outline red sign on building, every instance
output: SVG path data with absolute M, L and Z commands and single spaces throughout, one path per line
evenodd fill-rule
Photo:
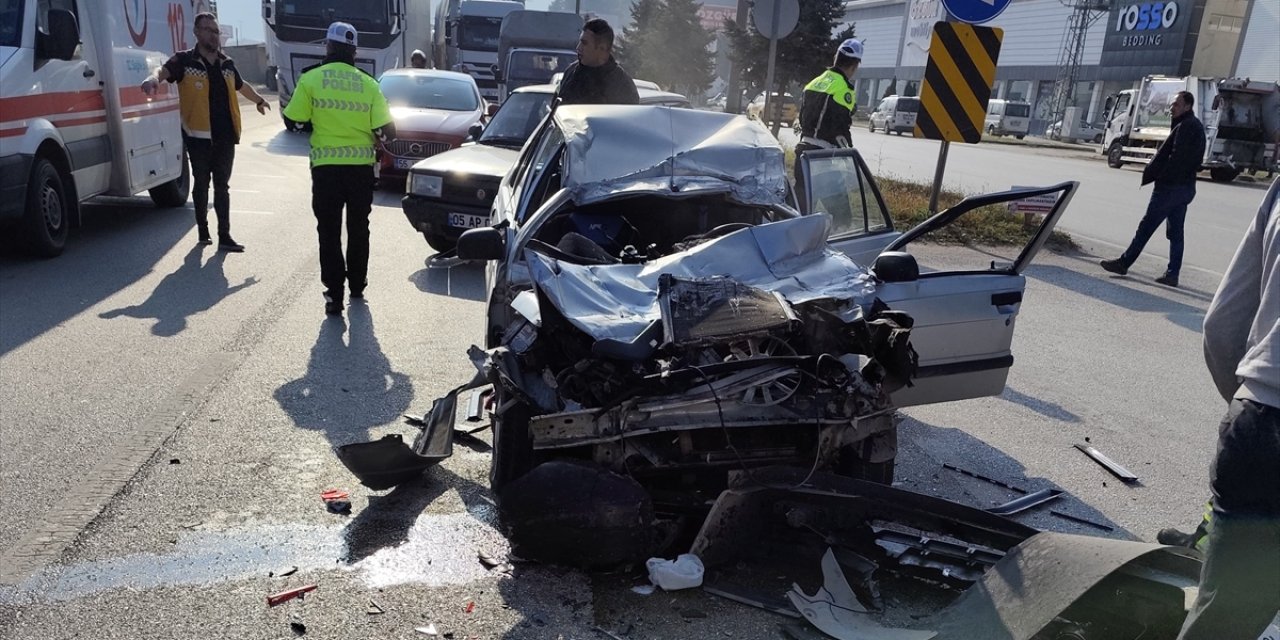
M 716 32 L 723 30 L 725 19 L 736 20 L 737 16 L 737 11 L 736 7 L 731 7 L 709 6 L 704 4 L 698 11 L 698 15 L 700 19 L 702 26 L 709 31 Z

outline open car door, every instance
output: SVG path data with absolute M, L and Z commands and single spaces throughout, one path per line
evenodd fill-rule
M 801 183 L 795 187 L 801 198 L 801 214 L 824 213 L 831 215 L 833 222 L 829 242 L 832 249 L 844 253 L 860 265 L 869 268 L 880 253 L 900 235 L 894 228 L 886 206 L 863 160 L 855 149 L 808 150 L 795 160 L 801 163 Z
M 910 339 L 919 357 L 919 368 L 913 385 L 892 393 L 895 405 L 902 407 L 1002 394 L 1013 358 L 1011 347 L 1016 318 L 1023 299 L 1026 278 L 1021 274 L 1042 247 L 1065 211 L 1079 183 L 1067 182 L 1049 187 L 1021 189 L 968 198 L 906 232 L 890 244 L 871 267 L 877 278 L 876 297 L 893 309 L 904 311 L 915 320 Z M 1053 198 L 1053 204 L 1043 216 L 1030 217 L 1027 244 L 1007 251 L 1012 261 L 991 260 L 993 252 L 951 249 L 926 243 L 931 234 L 973 215 L 1014 215 L 1005 209 L 1009 203 L 1039 196 L 1041 203 Z M 927 262 L 938 266 L 921 269 L 918 257 Z

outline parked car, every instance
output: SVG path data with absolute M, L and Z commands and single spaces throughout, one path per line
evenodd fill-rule
M 490 209 L 502 178 L 515 162 L 521 148 L 548 111 L 554 92 L 553 84 L 520 87 L 512 93 L 487 125 L 473 125 L 472 142 L 420 161 L 411 168 L 402 200 L 402 208 L 410 224 L 423 234 L 428 244 L 438 252 L 452 250 L 459 235 L 465 230 L 490 224 Z M 690 106 L 688 99 L 680 94 L 638 88 L 641 104 L 661 105 L 685 108 Z
M 1081 122 L 1076 128 L 1075 137 L 1068 141 L 1087 141 L 1096 144 L 1102 144 L 1105 131 L 1105 125 L 1092 123 Z M 1046 137 L 1053 140 L 1063 140 L 1061 135 L 1062 125 L 1062 121 L 1060 120 L 1049 125 L 1046 130 Z
M 467 74 L 441 70 L 404 68 L 388 70 L 379 79 L 380 87 L 387 99 L 396 128 L 397 138 L 385 145 L 380 156 L 379 173 L 382 177 L 405 175 L 416 162 L 459 146 L 466 138 L 471 126 L 481 122 L 488 112 L 488 104 L 483 99 L 473 77 Z
M 988 103 L 988 107 L 984 123 L 986 134 L 996 136 L 1014 136 L 1019 140 L 1024 139 L 1028 132 L 1031 113 L 1031 105 L 1027 102 L 992 99 Z
M 886 135 L 892 132 L 902 135 L 904 133 L 913 133 L 920 104 L 919 98 L 915 97 L 891 95 L 883 98 L 878 105 L 869 116 L 868 127 L 869 131 L 873 133 L 878 129 L 882 130 Z
M 799 111 L 799 102 L 789 93 L 779 94 L 775 92 L 772 98 L 776 100 L 781 98 L 779 122 L 790 125 L 798 121 Z M 765 97 L 763 93 L 749 103 L 746 109 L 747 116 L 752 119 L 772 122 L 772 114 L 763 114 L 765 106 Z M 772 105 L 769 109 L 775 109 Z
M 370 486 L 388 487 L 449 455 L 458 393 L 493 384 L 491 485 L 516 549 L 550 539 L 584 535 L 584 521 L 619 541 L 604 556 L 578 559 L 603 564 L 652 550 L 654 541 L 724 489 L 729 471 L 781 465 L 891 482 L 896 448 L 895 407 L 1001 394 L 1012 362 L 1011 343 L 1025 283 L 1022 272 L 1042 246 L 1078 186 L 1073 182 L 968 199 L 903 234 L 896 231 L 870 172 L 856 149 L 812 151 L 801 157 L 801 182 L 810 210 L 797 211 L 778 142 L 761 123 L 726 114 L 658 106 L 563 106 L 543 122 L 499 187 L 492 226 L 468 230 L 458 241 L 459 258 L 488 261 L 485 345 L 469 352 L 478 376 L 435 403 L 412 449 L 397 437 L 338 449 L 346 466 Z M 1044 193 L 1059 196 L 1031 240 L 1013 262 L 921 272 L 910 244 L 975 210 Z M 600 504 L 582 504 L 581 486 L 609 486 L 590 493 Z

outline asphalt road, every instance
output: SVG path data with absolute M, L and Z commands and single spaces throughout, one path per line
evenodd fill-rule
M 1111 170 L 1093 146 L 1077 145 L 1078 150 L 1031 148 L 1001 137 L 999 143 L 951 144 L 944 172 L 945 187 L 970 195 L 1004 190 L 1014 186 L 1044 186 L 1075 179 L 1082 183 L 1059 227 L 1079 239 L 1089 241 L 1108 257 L 1118 256 L 1128 244 L 1150 198 L 1152 186 L 1140 187 L 1140 164 Z M 1263 197 L 1267 184 L 1250 182 L 1214 183 L 1205 175 L 1198 181 L 1196 198 L 1188 209 L 1184 266 L 1211 274 L 1221 274 L 1226 268 L 1243 232 Z M 933 183 L 941 142 L 866 131 L 865 127 L 855 127 L 852 141 L 874 174 L 929 184 Z M 1168 258 L 1168 243 L 1160 232 L 1148 244 L 1140 264 L 1160 276 Z M 784 144 L 794 145 L 796 137 L 789 129 L 779 133 Z
M 155 211 L 144 198 L 93 205 L 64 257 L 36 262 L 6 248 L 0 256 L 0 638 L 285 638 L 301 623 L 312 638 L 411 638 L 430 623 L 457 638 L 601 638 L 597 626 L 631 638 L 777 638 L 777 617 L 697 592 L 640 596 L 629 588 L 644 581 L 638 572 L 599 575 L 521 564 L 510 574 L 485 569 L 476 554 L 502 555 L 508 548 L 496 527 L 486 480 L 488 455 L 465 448 L 417 483 L 384 493 L 361 488 L 334 457 L 331 446 L 412 431 L 400 424 L 401 413 L 423 413 L 434 398 L 472 375 L 464 351 L 480 334 L 482 271 L 474 265 L 432 266 L 426 244 L 404 221 L 395 192 L 380 192 L 372 219 L 373 251 L 367 303 L 352 305 L 342 320 L 323 316 L 304 137 L 280 132 L 278 116 L 247 113 L 233 181 L 233 231 L 247 253 L 228 255 L 197 246 L 190 210 Z M 984 507 L 1014 495 L 942 468 L 944 462 L 1033 489 L 1055 485 L 1071 493 L 1056 508 L 1112 528 L 1111 533 L 1038 512 L 1020 519 L 1049 529 L 1152 540 L 1159 526 L 1193 524 L 1207 492 L 1207 467 L 1223 403 L 1215 394 L 1201 360 L 1199 322 L 1219 278 L 1210 271 L 1225 260 L 1196 238 L 1219 215 L 1223 242 L 1262 192 L 1249 186 L 1203 184 L 1201 203 L 1221 197 L 1221 212 L 1193 212 L 1188 254 L 1205 270 L 1185 273 L 1183 290 L 1155 286 L 1160 265 L 1142 263 L 1131 278 L 1112 278 L 1096 269 L 1097 245 L 1075 255 L 1043 254 L 1032 268 L 1015 343 L 1016 361 L 1004 396 L 909 410 L 901 431 L 900 485 Z M 1137 177 L 1094 162 L 1020 148 L 953 151 L 954 174 L 997 184 L 1072 177 L 1094 186 Z M 877 138 L 872 164 L 906 176 L 932 174 L 934 142 Z M 1145 195 L 1132 188 L 1124 202 L 1095 213 L 1104 193 L 1077 197 L 1067 218 L 1074 223 L 1118 209 L 1133 224 Z M 1125 486 L 1070 446 L 1087 440 L 1142 476 L 1139 485 Z M 268 609 L 266 594 L 311 583 L 320 588 L 308 599 Z M 334 487 L 350 490 L 353 515 L 326 513 L 319 493 Z M 1124 242 L 1133 225 L 1114 222 L 1118 234 L 1098 233 L 1109 243 Z

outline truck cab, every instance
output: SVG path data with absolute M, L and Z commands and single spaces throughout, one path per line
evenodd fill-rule
M 193 47 L 192 20 L 197 13 L 210 10 L 202 0 L 187 15 L 183 5 L 147 1 L 117 5 L 101 1 L 0 0 L 0 155 L 0 225 L 19 227 L 29 253 L 50 258 L 63 252 L 70 228 L 80 223 L 80 203 L 97 195 L 130 196 L 148 190 L 157 207 L 181 207 L 188 198 L 189 178 L 181 134 L 177 90 L 164 82 L 153 97 L 143 94 L 141 82 L 176 51 Z
M 500 28 L 498 63 L 496 73 L 500 101 L 504 101 L 509 94 L 519 87 L 546 84 L 558 73 L 564 72 L 577 58 L 576 47 L 583 25 L 583 19 L 575 13 L 540 11 L 514 11 L 504 17 Z
M 436 68 L 466 73 L 474 77 L 484 99 L 495 104 L 501 101 L 495 74 L 498 58 L 501 24 L 506 15 L 524 8 L 523 2 L 508 0 L 441 0 L 436 16 L 433 48 Z

